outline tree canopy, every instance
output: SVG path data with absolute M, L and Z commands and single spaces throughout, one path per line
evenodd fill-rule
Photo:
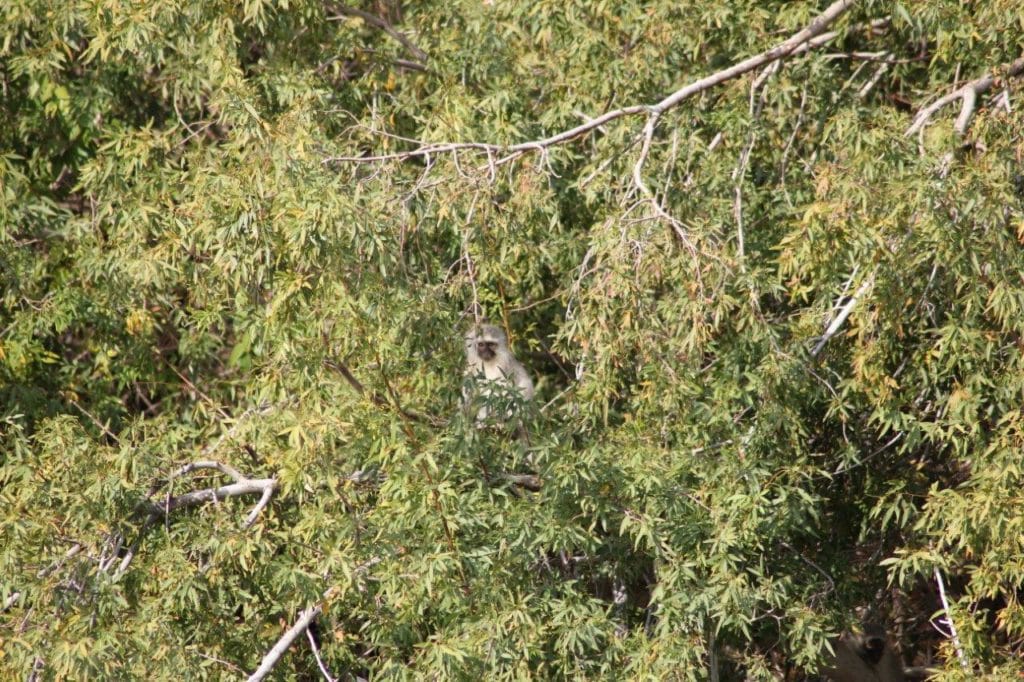
M 943 680 L 1012 679 L 1024 674 L 1024 115 L 1024 17 L 1018 0 L 779 0 L 705 1 L 321 0 L 5 0 L 0 13 L 0 668 L 34 679 L 556 679 L 800 680 L 819 673 L 835 635 L 864 619 L 883 623 L 903 662 Z M 478 427 L 461 407 L 464 329 L 485 318 L 505 329 L 538 388 L 520 430 Z

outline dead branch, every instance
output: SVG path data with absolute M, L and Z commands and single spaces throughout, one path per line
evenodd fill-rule
M 834 337 L 852 312 L 853 309 L 866 292 L 870 289 L 874 282 L 874 274 L 871 274 L 862 284 L 857 291 L 839 310 L 814 348 L 811 352 L 811 357 L 816 358 L 821 352 L 830 339 Z
M 18 600 L 21 596 L 21 593 L 18 591 L 13 591 L 0 607 L 0 613 L 3 613 L 10 609 Z
M 294 624 L 265 655 L 259 667 L 248 677 L 248 682 L 258 682 L 266 678 L 281 657 L 287 650 L 295 639 L 305 631 L 313 621 L 322 611 L 322 606 L 318 604 L 302 611 Z
M 259 493 L 261 497 L 243 523 L 243 528 L 249 528 L 263 509 L 278 486 L 278 481 L 274 478 L 252 479 L 239 476 L 235 483 L 217 487 L 192 491 L 176 496 L 172 496 L 158 503 L 151 503 L 149 507 L 149 517 L 165 516 L 176 510 L 197 506 L 206 502 L 214 502 L 229 498 Z M 196 464 L 209 464 L 213 466 L 193 468 L 215 468 L 222 471 L 223 464 L 209 462 Z
M 321 673 L 328 682 L 337 682 L 330 672 L 326 665 L 323 661 L 315 638 L 311 630 L 307 626 L 306 632 L 307 637 Z
M 935 113 L 944 106 L 958 99 L 961 100 L 961 110 L 954 124 L 954 128 L 958 134 L 964 135 L 976 109 L 978 95 L 983 94 L 999 82 L 1024 75 L 1024 56 L 1000 69 L 1001 75 L 990 73 L 971 81 L 951 92 L 939 98 L 919 111 L 905 133 L 905 136 L 910 136 L 921 131 Z
M 643 146 L 648 148 L 657 122 L 661 115 L 693 96 L 720 84 L 784 58 L 823 34 L 827 28 L 855 4 L 856 0 L 836 0 L 808 25 L 784 41 L 761 53 L 678 89 L 655 104 L 627 106 L 604 113 L 581 124 L 545 138 L 509 145 L 480 142 L 456 142 L 434 143 L 419 141 L 417 148 L 400 152 L 360 156 L 335 156 L 324 159 L 323 164 L 350 162 L 361 163 L 408 159 L 462 151 L 481 152 L 489 156 L 488 167 L 492 168 L 510 162 L 531 151 L 544 152 L 549 148 L 571 141 L 620 118 L 643 115 L 648 118 L 643 131 Z
M 961 666 L 965 670 L 970 670 L 970 665 L 966 655 L 953 619 L 950 605 L 948 600 L 942 575 L 938 567 L 934 567 L 934 576 L 936 581 L 944 614 L 944 619 L 950 630 L 950 638 L 953 644 L 956 654 Z

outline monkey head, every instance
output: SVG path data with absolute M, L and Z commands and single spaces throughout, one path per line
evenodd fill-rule
M 905 679 L 901 660 L 899 656 L 888 643 L 885 630 L 882 626 L 872 623 L 864 623 L 859 631 L 849 631 L 831 642 L 835 653 L 826 658 L 824 672 L 827 678 L 836 682 L 862 682 L 866 681 L 889 682 L 901 682 Z
M 497 326 L 488 324 L 484 324 L 471 328 L 466 335 L 466 345 L 467 357 L 473 360 L 474 356 L 484 363 L 491 363 L 503 352 L 507 349 L 507 338 L 504 332 Z

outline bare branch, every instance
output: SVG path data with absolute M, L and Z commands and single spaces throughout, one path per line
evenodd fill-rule
M 336 679 L 333 677 L 323 661 L 320 654 L 319 648 L 311 630 L 307 626 L 306 631 L 307 637 L 321 673 L 328 682 L 336 682 Z
M 811 352 L 811 357 L 816 358 L 823 349 L 830 339 L 834 337 L 847 319 L 858 302 L 874 283 L 874 274 L 871 274 L 861 285 L 855 294 L 840 308 L 838 313 L 829 325 L 817 344 Z
M 961 111 L 956 120 L 954 128 L 958 134 L 964 135 L 974 114 L 978 95 L 985 93 L 1000 81 L 995 74 L 989 73 L 981 77 L 971 81 L 950 93 L 939 98 L 919 111 L 905 133 L 905 136 L 910 136 L 921 131 L 935 113 L 944 106 L 958 99 L 961 99 Z M 1020 57 L 1002 70 L 1002 80 L 1006 80 L 1024 75 L 1024 57 Z
M 274 486 L 269 485 L 265 487 L 263 493 L 259 502 L 255 505 L 246 518 L 243 524 L 244 529 L 250 528 L 255 522 L 259 515 L 269 502 L 276 488 L 276 481 Z
M 642 114 L 649 117 L 643 133 L 645 144 L 649 135 L 653 135 L 654 125 L 660 115 L 693 96 L 729 80 L 789 56 L 824 33 L 826 29 L 855 4 L 857 0 L 836 0 L 806 27 L 779 44 L 761 53 L 678 89 L 655 104 L 627 106 L 604 113 L 579 125 L 542 139 L 507 145 L 479 142 L 456 142 L 438 143 L 420 142 L 417 148 L 406 151 L 364 156 L 338 156 L 325 158 L 323 164 L 347 162 L 361 163 L 416 158 L 471 149 L 499 157 L 490 163 L 491 166 L 503 165 L 530 151 L 540 151 L 575 139 L 618 119 Z
M 8 610 L 17 602 L 21 595 L 21 592 L 15 591 L 9 595 L 9 596 L 0 607 L 0 613 L 6 612 Z
M 63 557 L 50 565 L 50 566 L 40 569 L 36 575 L 40 579 L 44 578 L 60 568 L 64 563 L 73 558 L 83 550 L 83 544 L 76 543 L 66 551 Z
M 278 483 L 273 477 L 264 479 L 244 479 L 239 482 L 215 488 L 209 488 L 193 491 L 177 496 L 171 497 L 162 504 L 152 504 L 150 508 L 150 514 L 158 516 L 167 514 L 179 509 L 197 506 L 206 502 L 214 502 L 233 497 L 261 493 L 266 497 L 268 489 L 271 494 L 277 489 Z M 262 498 L 253 511 L 257 513 L 267 504 Z M 252 523 L 247 519 L 245 528 Z
M 858 92 L 858 98 L 865 99 L 881 79 L 884 74 L 888 71 L 892 63 L 889 61 L 882 61 L 873 75 Z M 891 53 L 886 52 L 885 55 L 891 57 Z
M 934 574 L 937 584 L 941 601 L 945 615 L 944 619 L 950 630 L 950 637 L 952 641 L 959 661 L 961 666 L 964 670 L 969 670 L 969 662 L 965 653 L 952 617 L 952 614 L 946 593 L 943 579 L 938 567 L 934 567 Z
M 168 481 L 170 481 L 194 471 L 202 469 L 215 469 L 229 476 L 237 482 L 239 482 L 246 479 L 237 470 L 230 466 L 220 462 L 208 460 L 201 460 L 183 466 L 168 477 Z
M 258 682 L 266 678 L 281 657 L 287 650 L 295 639 L 305 631 L 322 610 L 322 606 L 318 604 L 307 609 L 300 613 L 296 622 L 265 655 L 259 667 L 248 677 L 248 682 Z

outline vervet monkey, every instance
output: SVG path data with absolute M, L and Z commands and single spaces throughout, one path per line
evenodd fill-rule
M 525 401 L 534 397 L 534 385 L 524 366 L 511 353 L 505 333 L 497 325 L 481 324 L 470 329 L 465 336 L 466 362 L 466 377 L 475 384 L 464 387 L 463 394 L 463 404 L 468 409 L 472 409 L 477 397 L 501 396 L 501 390 L 494 390 L 493 386 L 497 384 L 517 390 Z M 488 406 L 484 405 L 477 408 L 475 419 L 478 423 L 486 421 L 489 415 Z
M 823 671 L 827 678 L 836 682 L 901 682 L 905 679 L 901 662 L 889 644 L 884 630 L 881 626 L 873 624 L 865 624 L 860 632 L 848 632 L 832 642 L 835 654 L 827 661 L 827 665 Z

